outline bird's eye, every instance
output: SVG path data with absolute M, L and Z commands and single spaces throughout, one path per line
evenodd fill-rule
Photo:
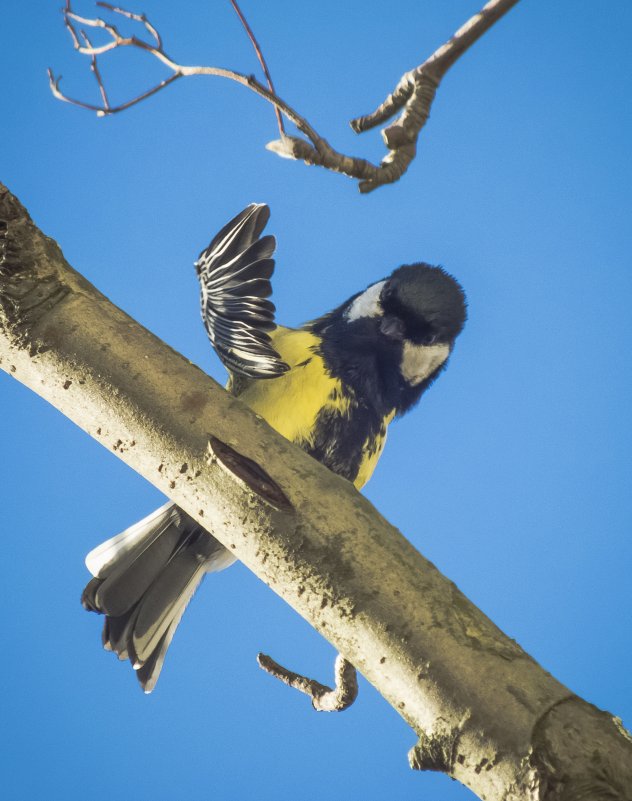
M 434 333 L 429 333 L 424 336 L 421 341 L 421 344 L 427 346 L 435 344 L 438 338 L 438 335 Z

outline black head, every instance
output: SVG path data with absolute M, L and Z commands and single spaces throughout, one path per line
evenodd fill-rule
M 382 329 L 395 335 L 399 333 L 401 338 L 417 345 L 452 344 L 463 328 L 466 318 L 466 301 L 464 293 L 458 282 L 441 268 L 420 263 L 399 267 L 384 283 L 379 294 L 379 304 L 383 316 Z
M 394 408 L 401 415 L 413 406 L 445 367 L 456 337 L 462 329 L 466 318 L 466 303 L 464 293 L 457 281 L 440 268 L 421 263 L 399 267 L 387 278 L 370 286 L 347 301 L 341 306 L 311 324 L 311 329 L 322 338 L 320 349 L 330 373 L 340 378 L 362 398 L 367 399 L 386 413 Z

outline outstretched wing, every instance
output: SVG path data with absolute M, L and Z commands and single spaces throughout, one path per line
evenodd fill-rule
M 195 264 L 201 287 L 201 308 L 204 324 L 211 342 L 223 363 L 231 372 L 254 378 L 275 378 L 290 369 L 272 346 L 269 333 L 276 328 L 274 318 L 275 306 L 268 299 L 272 292 L 270 280 L 276 263 L 272 257 L 276 246 L 275 238 L 269 235 L 259 238 L 269 219 L 269 208 L 263 204 L 251 204 L 222 228 L 203 252 Z

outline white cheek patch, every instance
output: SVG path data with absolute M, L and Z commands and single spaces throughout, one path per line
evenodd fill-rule
M 402 358 L 400 368 L 403 378 L 412 386 L 416 386 L 429 376 L 446 361 L 449 355 L 449 345 L 441 344 L 429 346 L 416 345 L 408 341 L 404 341 Z
M 381 281 L 369 287 L 353 301 L 346 314 L 347 319 L 351 322 L 363 317 L 373 317 L 382 315 L 383 311 L 380 302 L 380 295 L 383 287 L 386 281 Z

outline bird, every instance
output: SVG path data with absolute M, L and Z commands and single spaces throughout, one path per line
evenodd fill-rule
M 194 264 L 200 282 L 202 319 L 213 347 L 229 373 L 227 388 L 281 434 L 359 489 L 367 483 L 382 453 L 389 423 L 412 409 L 445 367 L 468 314 L 465 293 L 457 280 L 440 267 L 418 262 L 397 267 L 388 277 L 369 285 L 326 314 L 295 329 L 277 325 L 271 296 L 276 240 L 272 235 L 262 235 L 271 214 L 267 205 L 252 203 L 232 219 L 219 231 Z M 131 663 L 142 688 L 147 694 L 155 688 L 168 649 L 186 607 L 205 575 L 225 569 L 236 560 L 232 553 L 173 502 L 167 503 L 140 521 L 93 549 L 84 560 L 92 576 L 82 594 L 83 608 L 105 615 L 102 645 Z

